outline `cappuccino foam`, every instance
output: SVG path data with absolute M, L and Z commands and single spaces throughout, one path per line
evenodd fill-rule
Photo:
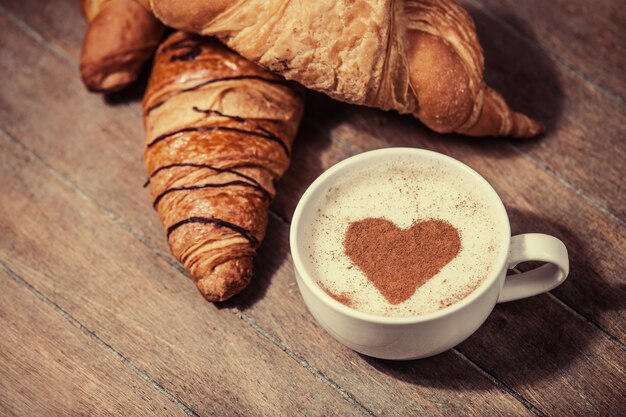
M 496 260 L 503 249 L 501 232 L 503 225 L 499 223 L 495 205 L 477 189 L 475 180 L 456 168 L 436 160 L 415 158 L 415 156 L 390 158 L 375 162 L 341 177 L 313 204 L 313 217 L 308 220 L 303 245 L 307 267 L 322 288 L 337 300 L 357 310 L 385 316 L 406 317 L 430 313 L 460 301 L 476 289 L 492 271 Z M 382 218 L 390 221 L 403 230 L 418 222 L 432 219 L 445 221 L 458 230 L 462 246 L 457 255 L 434 276 L 418 288 L 412 296 L 399 304 L 391 305 L 348 256 L 344 246 L 346 232 L 351 223 L 368 218 Z

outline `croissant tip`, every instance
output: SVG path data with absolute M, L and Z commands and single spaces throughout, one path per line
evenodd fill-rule
M 118 91 L 126 87 L 133 82 L 138 77 L 140 67 L 132 62 L 127 62 L 128 67 L 123 67 L 107 65 L 106 61 L 101 60 L 88 60 L 81 58 L 79 69 L 80 75 L 84 85 L 91 92 L 102 93 L 106 93 Z
M 546 132 L 546 126 L 542 123 L 533 119 L 525 117 L 527 123 L 522 124 L 523 128 L 516 132 L 514 131 L 512 135 L 513 137 L 521 139 L 530 139 L 538 136 Z
M 201 277 L 196 280 L 196 286 L 205 299 L 210 302 L 220 302 L 225 301 L 242 291 L 250 283 L 252 276 L 252 257 L 243 257 L 236 259 L 230 260 L 219 265 L 209 273 Z
M 532 136 L 537 136 L 542 134 L 546 132 L 546 127 L 543 123 L 539 122 L 536 122 L 536 129 L 533 133 L 532 131 Z
M 83 82 L 88 91 L 96 93 L 109 93 L 122 90 L 135 80 L 134 79 L 133 75 L 123 71 L 104 75 L 98 74 L 90 75 L 92 74 L 83 74 L 82 77 Z

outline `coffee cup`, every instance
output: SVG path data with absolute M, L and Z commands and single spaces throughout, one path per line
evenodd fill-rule
M 417 148 L 388 148 L 362 153 L 342 161 L 327 170 L 308 187 L 296 207 L 290 230 L 290 246 L 297 283 L 306 306 L 320 325 L 339 342 L 360 353 L 377 358 L 400 360 L 423 358 L 435 355 L 456 346 L 475 332 L 485 321 L 497 303 L 512 301 L 544 293 L 563 283 L 569 273 L 569 261 L 566 247 L 560 240 L 552 236 L 536 233 L 521 234 L 511 237 L 509 218 L 502 202 L 495 190 L 481 175 L 463 163 L 443 154 Z M 316 204 L 345 178 L 354 173 L 367 173 L 368 167 L 398 158 L 425 164 L 436 164 L 462 178 L 462 187 L 470 187 L 489 203 L 491 216 L 497 227 L 493 234 L 497 248 L 489 262 L 489 267 L 479 283 L 462 299 L 433 311 L 419 314 L 398 317 L 364 311 L 349 306 L 330 294 L 320 283 L 320 271 L 314 271 L 306 260 L 311 255 L 310 240 L 311 222 L 316 221 Z M 526 261 L 538 261 L 546 264 L 522 273 L 507 275 L 507 271 Z M 460 277 L 465 273 L 458 270 L 453 273 Z M 429 181 L 419 177 L 416 181 Z

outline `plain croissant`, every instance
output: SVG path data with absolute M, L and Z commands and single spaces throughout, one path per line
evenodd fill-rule
M 164 226 L 172 252 L 194 279 L 200 292 L 210 301 L 222 301 L 242 290 L 251 280 L 253 257 L 265 234 L 269 204 L 275 194 L 274 183 L 288 167 L 292 142 L 302 115 L 304 103 L 302 91 L 279 76 L 269 73 L 224 47 L 216 40 L 178 32 L 169 37 L 158 49 L 143 104 L 146 139 L 144 158 L 154 205 Z
M 138 76 L 144 63 L 151 58 L 165 32 L 165 27 L 154 17 L 150 11 L 135 0 L 81 0 L 81 8 L 89 24 L 82 48 L 80 60 L 80 72 L 84 84 L 90 91 L 108 92 L 122 89 L 134 81 Z
M 456 132 L 477 136 L 498 135 L 520 137 L 535 136 L 544 129 L 541 124 L 519 113 L 513 112 L 498 93 L 486 85 L 483 79 L 484 58 L 471 17 L 453 0 L 326 0 L 306 1 L 284 0 L 137 0 L 144 2 L 164 24 L 175 28 L 214 36 L 246 58 L 276 73 L 342 101 L 412 114 L 436 132 Z

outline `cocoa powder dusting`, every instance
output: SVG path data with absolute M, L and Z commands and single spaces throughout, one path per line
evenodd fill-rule
M 476 282 L 469 287 L 460 292 L 448 297 L 445 299 L 440 301 L 439 304 L 440 309 L 447 307 L 460 301 L 476 290 L 480 284 L 480 282 Z
M 461 246 L 460 234 L 456 228 L 443 220 L 430 220 L 415 222 L 410 228 L 402 230 L 388 220 L 379 218 L 367 218 L 350 224 L 344 238 L 344 247 L 346 255 L 361 269 L 368 279 L 381 293 L 390 304 L 400 304 L 412 296 L 416 290 L 434 276 L 459 253 Z
M 321 288 L 330 296 L 337 301 L 349 307 L 353 307 L 353 299 L 346 293 L 344 293 L 338 294 L 332 291 L 325 287 L 320 284 Z

